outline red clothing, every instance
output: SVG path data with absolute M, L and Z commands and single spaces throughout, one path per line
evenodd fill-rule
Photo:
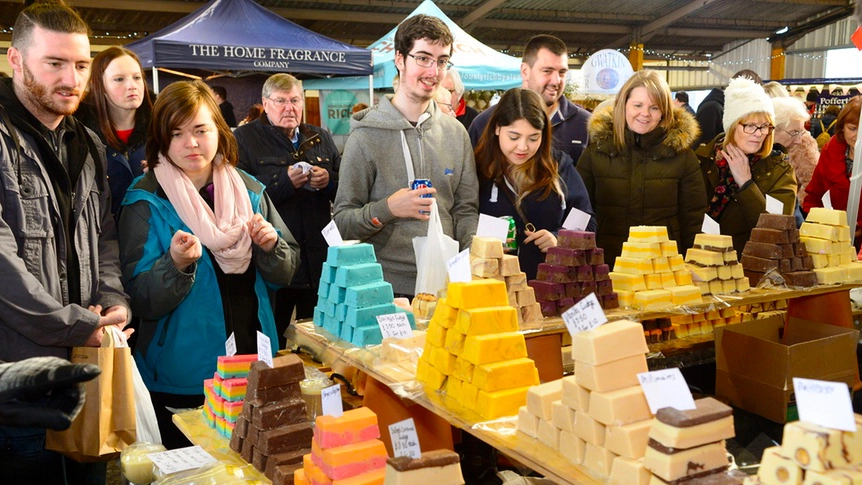
M 838 140 L 836 136 L 832 136 L 828 143 L 823 147 L 818 164 L 806 189 L 807 194 L 801 206 L 806 213 L 813 207 L 823 207 L 822 198 L 826 191 L 830 191 L 831 200 L 834 209 L 846 210 L 850 183 L 849 178 L 846 173 L 845 153 L 848 145 Z M 862 227 L 862 200 L 860 200 L 860 210 L 857 215 L 857 227 Z

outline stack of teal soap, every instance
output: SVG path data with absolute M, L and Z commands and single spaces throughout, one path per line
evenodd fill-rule
M 406 313 L 411 325 L 415 329 L 413 314 L 397 307 L 393 303 L 394 297 L 391 284 L 383 280 L 383 273 L 380 264 L 376 262 L 373 246 L 364 243 L 352 245 L 328 247 L 327 261 L 323 265 L 318 294 L 318 302 L 314 312 L 314 323 L 330 333 L 357 346 L 373 345 L 382 343 L 382 336 L 376 316 L 397 313 Z

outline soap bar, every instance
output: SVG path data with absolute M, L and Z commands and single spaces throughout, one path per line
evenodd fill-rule
M 301 359 L 295 353 L 278 356 L 273 359 L 273 367 L 269 367 L 266 363 L 260 361 L 253 363 L 248 375 L 248 389 L 263 389 L 288 385 L 305 379 L 305 369 Z
M 762 227 L 754 227 L 751 232 L 750 241 L 773 244 L 787 244 L 792 242 L 789 237 L 786 231 Z
M 268 403 L 289 400 L 301 396 L 301 388 L 298 381 L 287 385 L 262 389 L 248 388 L 245 400 L 249 402 L 252 406 L 261 406 Z
M 509 305 L 506 289 L 506 284 L 502 281 L 494 279 L 483 279 L 466 282 L 457 282 L 449 284 L 447 294 L 447 302 L 451 307 L 459 309 L 470 309 L 494 306 L 504 306 Z
M 504 277 L 508 277 L 517 275 L 521 273 L 518 256 L 514 255 L 507 255 L 502 256 L 499 260 L 499 274 Z
M 744 254 L 743 255 L 740 262 L 741 262 L 745 270 L 760 272 L 764 273 L 772 269 L 779 269 L 779 260 L 766 259 Z
M 528 287 L 527 279 L 526 274 L 522 272 L 519 272 L 513 275 L 505 277 L 505 283 L 508 291 L 519 291 L 524 289 Z
M 724 258 L 723 253 L 715 251 L 695 248 L 689 248 L 686 253 L 685 262 L 691 262 L 703 266 L 720 266 L 724 265 Z
M 712 234 L 699 233 L 695 235 L 694 243 L 694 247 L 702 249 L 717 251 L 722 252 L 733 250 L 733 242 L 732 237 L 728 235 Z
M 684 450 L 671 450 L 664 447 L 653 440 L 650 440 L 644 456 L 644 466 L 655 475 L 666 481 L 671 481 L 680 479 L 694 473 L 700 473 L 723 468 L 728 466 L 728 460 L 723 442 L 717 442 Z
M 472 378 L 475 370 L 475 365 L 470 362 L 459 356 L 456 360 L 456 364 L 455 369 L 452 375 L 462 381 L 465 381 L 469 383 L 472 382 Z
M 446 350 L 447 349 L 436 347 L 431 347 L 424 350 L 427 352 L 431 352 L 429 363 L 443 374 L 448 375 L 452 374 L 455 368 L 455 364 L 457 357 Z
M 362 308 L 350 305 L 346 305 L 346 312 L 344 324 L 354 328 L 373 326 L 379 326 L 376 317 L 380 315 L 384 315 L 396 313 L 396 307 L 393 303 L 389 302 L 378 305 L 369 306 Z
M 802 485 L 854 485 L 862 483 L 862 470 L 854 469 L 836 469 L 821 472 L 810 470 L 805 472 L 805 480 Z M 761 483 L 767 485 L 771 482 L 761 481 Z
M 653 421 L 651 418 L 622 425 L 607 426 L 604 445 L 607 449 L 622 457 L 633 459 L 642 458 L 645 453 L 649 439 L 649 433 Z
M 632 226 L 629 230 L 629 241 L 646 242 L 664 242 L 669 241 L 667 228 L 663 226 Z
M 646 259 L 650 259 L 662 257 L 662 251 L 660 243 L 632 242 L 624 242 L 621 251 L 621 256 L 628 258 Z
M 270 473 L 265 475 L 272 480 L 273 484 L 283 485 L 284 484 L 295 484 L 294 478 L 297 471 L 302 469 L 302 463 L 294 463 L 292 464 L 285 464 L 274 467 Z M 267 467 L 269 467 L 269 457 L 267 460 Z
M 518 331 L 517 310 L 511 306 L 489 306 L 484 308 L 463 309 L 459 312 L 458 321 L 456 327 L 458 331 L 467 336 L 473 336 L 504 332 Z
M 505 416 L 512 416 L 517 415 L 519 408 L 525 404 L 527 392 L 531 387 L 522 387 L 492 392 L 479 391 L 476 402 L 476 410 L 484 419 L 496 419 Z
M 549 247 L 546 256 L 546 262 L 551 264 L 571 267 L 580 265 L 587 264 L 584 251 L 575 249 L 560 247 Z
M 617 272 L 637 275 L 641 275 L 653 273 L 654 271 L 652 260 L 623 257 L 621 256 L 616 258 L 614 267 L 614 271 Z
M 639 274 L 631 274 L 614 271 L 609 274 L 610 277 L 613 282 L 613 286 L 618 290 L 631 291 L 638 291 L 645 290 L 646 288 L 644 276 Z
M 435 485 L 461 485 L 465 484 L 461 471 L 459 454 L 449 450 L 434 450 L 423 452 L 420 458 L 416 459 L 405 456 L 387 459 L 384 483 L 388 485 L 418 485 L 422 484 Z
M 387 457 L 385 445 L 377 438 L 356 443 L 325 449 L 321 448 L 314 440 L 312 444 L 312 461 L 330 478 L 334 480 L 341 480 L 373 470 L 385 468 Z
M 377 261 L 372 244 L 362 243 L 360 244 L 337 246 L 330 246 L 327 251 L 327 264 L 331 267 L 337 267 L 345 265 L 352 265 L 370 263 L 376 263 Z
M 643 459 L 632 459 L 622 456 L 618 456 L 613 463 L 610 476 L 608 481 L 609 485 L 649 485 L 652 474 L 643 466 Z
M 645 354 L 637 354 L 600 365 L 593 365 L 576 360 L 574 364 L 574 377 L 579 385 L 588 390 L 599 392 L 606 392 L 626 387 L 640 385 L 636 374 L 648 371 Z
M 794 215 L 762 213 L 759 216 L 756 226 L 760 228 L 769 228 L 785 230 L 796 230 L 796 220 Z
M 586 445 L 585 441 L 579 438 L 572 432 L 561 430 L 559 440 L 560 452 L 571 464 L 579 465 L 583 463 Z
M 304 468 L 298 468 L 294 473 L 294 485 L 311 485 L 310 478 L 307 477 Z
M 471 409 L 475 409 L 477 402 L 479 391 L 479 389 L 465 380 L 460 387 L 460 393 L 457 397 L 458 402 L 462 404 L 465 407 Z
M 516 292 L 517 298 L 517 306 L 522 307 L 531 306 L 537 303 L 536 301 L 534 289 L 528 286 L 525 290 L 519 291 Z
M 228 401 L 240 401 L 244 399 L 247 388 L 247 378 L 231 378 L 222 380 L 220 385 L 219 394 Z
M 543 420 L 548 421 L 552 420 L 552 402 L 561 400 L 562 390 L 562 380 L 554 380 L 543 384 L 532 387 L 527 394 L 526 401 L 528 410 Z
M 321 283 L 326 283 L 329 284 L 334 283 L 337 272 L 337 268 L 330 265 L 325 261 L 322 266 Z M 325 285 L 319 285 L 322 287 Z M 322 293 L 318 293 L 319 296 Z M 324 296 L 327 293 L 323 293 Z
M 795 272 L 783 273 L 783 276 L 787 285 L 794 287 L 812 287 L 817 285 L 817 277 L 813 271 L 797 271 Z
M 223 405 L 223 409 L 224 417 L 228 425 L 231 423 L 235 423 L 240 415 L 241 412 L 244 405 L 244 401 L 224 401 Z M 304 415 L 304 408 L 303 410 L 303 417 Z
M 445 333 L 445 340 L 443 348 L 457 357 L 462 353 L 465 339 L 465 335 L 455 329 L 451 329 Z
M 593 473 L 602 478 L 606 478 L 610 475 L 613 462 L 616 457 L 616 455 L 605 448 L 587 442 L 584 457 L 584 466 Z
M 592 392 L 590 396 L 589 414 L 595 420 L 606 425 L 622 425 L 638 421 L 649 419 L 652 415 L 642 388 L 638 385 L 607 392 Z
M 606 433 L 606 427 L 593 419 L 587 414 L 580 411 L 576 411 L 575 416 L 574 431 L 575 435 L 586 442 L 599 446 L 603 446 Z
M 668 288 L 668 290 L 671 294 L 672 303 L 676 306 L 691 305 L 703 303 L 700 290 L 698 287 L 691 285 L 687 285 L 683 286 L 680 286 Z
M 264 406 L 254 408 L 252 412 L 252 422 L 254 426 L 261 430 L 266 430 L 303 421 L 307 418 L 306 405 L 305 400 L 299 398 L 289 401 L 269 404 Z
M 367 407 L 360 407 L 346 411 L 338 418 L 328 415 L 317 416 L 315 420 L 314 435 L 315 441 L 321 448 L 325 449 L 347 445 L 378 438 L 380 437 L 378 426 L 377 415 Z
M 632 304 L 634 308 L 645 310 L 656 310 L 669 307 L 673 305 L 671 293 L 669 291 L 660 289 L 636 292 L 634 295 L 634 300 Z
M 844 210 L 829 209 L 822 207 L 812 207 L 809 212 L 805 222 L 813 222 L 838 226 L 847 224 L 847 216 Z
M 589 399 L 590 391 L 577 383 L 577 375 L 562 377 L 562 389 L 561 402 L 576 411 L 588 412 L 589 408 Z
M 257 442 L 257 446 L 261 453 L 267 456 L 309 447 L 313 436 L 313 430 L 310 422 L 301 422 L 296 424 L 269 430 L 261 431 Z
M 562 430 L 573 432 L 574 428 L 575 410 L 566 405 L 561 401 L 556 401 L 552 403 L 552 422 L 554 426 Z
M 685 269 L 685 265 L 683 256 L 679 254 L 675 254 L 668 257 L 668 263 L 671 271 L 675 273 L 678 271 L 681 271 Z
M 639 323 L 627 320 L 617 320 L 600 326 L 592 330 L 578 333 L 572 337 L 572 355 L 574 360 L 594 365 L 600 365 L 634 355 L 645 354 L 648 350 L 643 333 L 643 326 Z
M 808 222 L 803 222 L 799 230 L 800 236 L 813 237 L 833 241 L 837 241 L 839 240 L 837 227 L 827 225 Z
M 266 465 L 265 474 L 268 477 L 273 477 L 277 467 L 295 465 L 302 468 L 303 455 L 311 453 L 309 447 L 297 450 L 268 456 Z
M 558 246 L 566 248 L 577 249 L 591 249 L 596 248 L 595 237 L 594 233 L 590 232 L 567 230 L 560 230 L 557 236 Z
M 497 259 L 479 258 L 481 257 L 470 256 L 471 274 L 479 277 L 486 278 L 494 277 L 499 275 L 499 260 Z
M 717 268 L 713 267 L 704 267 L 693 264 L 685 264 L 686 268 L 689 270 L 692 275 L 693 280 L 696 282 L 708 282 L 717 279 Z
M 812 270 L 816 276 L 818 284 L 836 284 L 848 281 L 848 277 L 846 269 L 840 266 L 817 269 Z
M 691 448 L 711 442 L 715 442 L 735 436 L 733 424 L 732 408 L 713 398 L 709 397 L 695 400 L 695 410 L 680 410 L 670 407 L 659 409 L 656 414 L 656 420 L 650 433 L 650 437 L 665 447 L 679 449 Z
M 334 285 L 345 287 L 357 286 L 383 280 L 382 268 L 380 264 L 376 263 L 369 263 L 339 266 L 337 269 Z
M 585 256 L 586 260 L 584 264 L 597 265 L 606 264 L 604 257 L 604 249 L 597 247 L 591 249 L 585 250 Z
M 759 258 L 772 259 L 780 259 L 783 257 L 781 245 L 779 245 L 751 241 L 747 242 L 743 251 L 744 255 L 754 256 Z
M 470 255 L 480 258 L 491 259 L 503 258 L 503 248 L 501 240 L 493 237 L 483 237 L 474 235 L 472 239 L 470 250 Z
M 523 334 L 516 332 L 504 332 L 494 334 L 471 336 L 465 337 L 464 348 L 461 357 L 472 364 L 479 365 L 506 360 L 510 360 L 527 356 L 526 346 Z
M 528 285 L 534 289 L 537 300 L 550 301 L 554 301 L 562 299 L 565 293 L 565 286 L 561 283 L 552 282 L 537 280 L 529 280 Z
M 481 390 L 490 392 L 517 387 L 530 386 L 535 386 L 539 384 L 539 376 L 534 361 L 528 357 L 475 366 L 472 383 Z
M 217 359 L 217 372 L 220 378 L 225 379 L 243 377 L 247 376 L 252 363 L 258 361 L 258 354 L 242 354 L 231 356 L 219 356 Z
M 766 483 L 778 483 L 801 484 L 804 477 L 804 472 L 780 446 L 775 446 L 764 449 L 757 475 L 760 479 Z
M 842 431 L 826 428 L 809 422 L 795 421 L 785 424 L 782 442 L 782 449 L 802 468 L 806 470 L 823 471 L 848 465 L 843 449 Z
M 393 302 L 394 296 L 391 283 L 383 281 L 378 281 L 371 283 L 347 288 L 346 291 L 344 303 L 349 306 L 360 307 L 365 307 L 384 304 Z
M 559 441 L 560 429 L 553 425 L 553 423 L 549 421 L 539 420 L 537 438 L 540 442 L 555 450 L 559 448 Z
M 538 438 L 538 428 L 539 418 L 528 410 L 525 405 L 519 408 L 518 414 L 517 429 L 532 438 Z

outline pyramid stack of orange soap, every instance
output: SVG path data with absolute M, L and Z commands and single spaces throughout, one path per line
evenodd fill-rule
M 604 249 L 596 247 L 595 233 L 581 231 L 561 230 L 558 234 L 558 246 L 548 249 L 545 262 L 538 265 L 536 278 L 528 283 L 535 291 L 543 316 L 548 317 L 560 315 L 589 294 L 594 293 L 603 309 L 619 308 L 618 297 L 614 290 L 614 286 L 609 276 L 609 267 L 604 260 Z
M 812 260 L 815 275 L 819 284 L 831 284 L 862 281 L 862 262 L 858 261 L 855 250 L 850 239 L 849 227 L 846 223 L 847 217 L 845 211 L 817 207 L 811 209 L 806 220 L 800 229 L 800 238 Z
M 246 398 L 230 441 L 230 448 L 240 454 L 244 460 L 252 464 L 273 481 L 279 466 L 298 468 L 304 454 L 308 453 L 311 447 L 312 427 L 307 415 L 305 400 L 301 396 L 300 381 L 305 378 L 304 364 L 294 353 L 273 358 L 273 368 L 260 361 L 253 363 L 249 371 Z
M 697 304 L 702 303 L 701 290 L 692 283 L 691 273 L 686 269 L 683 258 L 678 251 L 676 242 L 669 239 L 666 227 L 656 226 L 632 226 L 629 231 L 629 238 L 623 245 L 621 255 L 616 258 L 613 271 L 609 275 L 618 294 L 621 306 L 643 310 L 658 310 L 670 307 Z
M 741 260 L 745 274 L 749 279 L 750 285 L 756 287 L 765 273 L 774 270 L 779 272 L 789 287 L 811 287 L 817 285 L 817 278 L 813 270 L 813 260 L 808 254 L 806 247 L 800 240 L 800 234 L 793 215 L 761 213 L 756 226 L 752 231 L 750 238 L 746 243 Z
M 304 456 L 302 469 L 295 471 L 294 477 L 295 483 L 321 484 L 370 485 L 383 485 L 386 465 L 388 455 L 380 436 L 376 414 L 366 407 L 346 411 L 339 417 L 325 415 L 316 417 L 311 453 Z
M 736 252 L 733 248 L 732 236 L 707 234 L 696 234 L 693 247 L 688 250 L 685 257 L 686 267 L 693 275 L 694 284 L 700 288 L 703 295 L 711 294 L 716 295 L 740 292 L 749 290 L 749 280 L 745 277 L 743 267 L 739 264 Z
M 461 283 L 449 283 L 446 297 L 439 300 L 426 334 L 426 345 L 417 367 L 416 379 L 432 390 L 445 390 L 448 396 L 487 419 L 516 414 L 520 406 L 525 404 L 528 387 L 539 383 L 538 372 L 533 361 L 527 357 L 524 335 L 518 332 L 517 310 L 509 305 L 505 283 L 496 279 L 484 279 Z
M 471 270 L 474 279 L 492 278 L 505 282 L 510 305 L 518 309 L 518 317 L 519 323 L 540 320 L 542 315 L 539 305 L 536 300 L 533 288 L 527 285 L 526 274 L 521 271 L 518 257 L 516 255 L 504 254 L 502 243 L 498 238 L 474 236 L 472 242 L 470 250 Z
M 640 323 L 624 320 L 619 320 L 607 323 L 593 330 L 579 333 L 572 337 L 572 352 L 575 363 L 575 375 L 532 388 L 528 394 L 527 405 L 519 410 L 518 428 L 520 432 L 560 451 L 571 463 L 584 465 L 595 474 L 604 478 L 610 477 L 614 466 L 640 468 L 642 476 L 645 472 L 640 461 L 646 450 L 652 416 L 636 375 L 648 371 L 645 354 L 648 350 Z

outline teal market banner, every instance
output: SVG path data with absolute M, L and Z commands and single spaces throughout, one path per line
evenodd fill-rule
M 368 97 L 369 95 L 367 90 L 325 90 L 320 92 L 320 105 L 321 125 L 334 135 L 349 135 L 350 123 L 353 108 L 356 104 L 361 103 L 368 105 Z

